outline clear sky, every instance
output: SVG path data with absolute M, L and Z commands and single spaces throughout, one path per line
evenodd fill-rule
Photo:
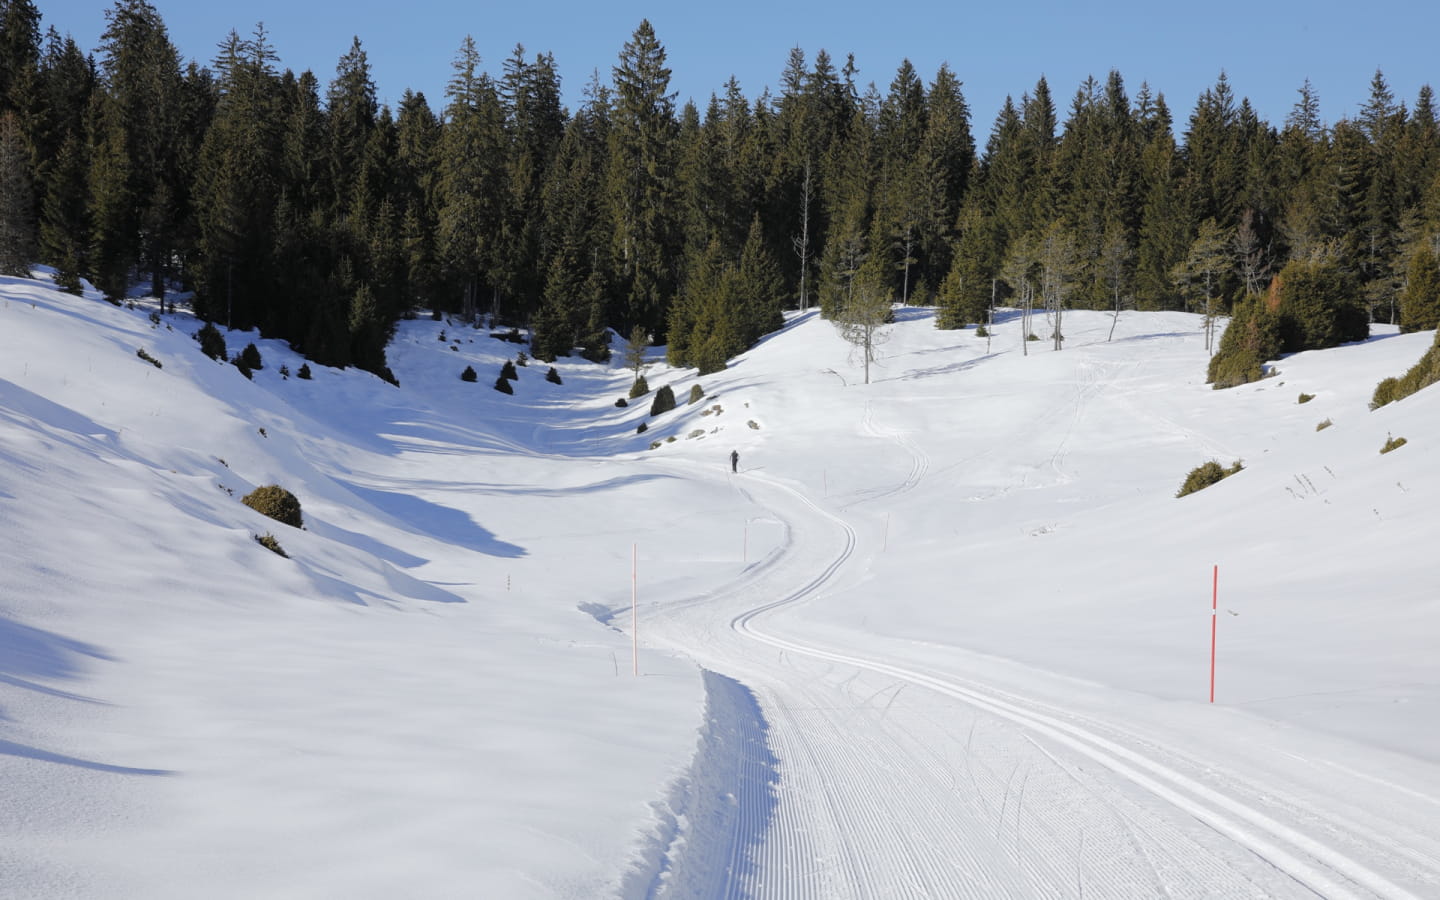
M 1248 97 L 1264 119 L 1281 126 L 1306 78 L 1313 82 L 1327 123 L 1355 113 L 1367 97 L 1374 70 L 1381 68 L 1397 98 L 1412 106 L 1421 84 L 1440 82 L 1436 48 L 1440 6 L 1426 0 L 1373 0 L 1363 3 L 1226 0 L 1179 4 L 1130 0 L 1100 4 L 1044 2 L 912 2 L 908 4 L 734 0 L 725 3 L 525 2 L 251 0 L 235 3 L 153 0 L 183 57 L 208 64 L 232 27 L 245 36 L 262 20 L 285 68 L 313 71 L 326 85 L 354 35 L 361 37 L 383 102 L 396 106 L 406 87 L 423 92 L 438 110 L 456 51 L 466 33 L 474 36 L 485 69 L 496 75 L 518 42 L 528 53 L 554 52 L 567 103 L 574 107 L 593 70 L 607 82 L 619 52 L 642 19 L 649 18 L 668 54 L 679 103 L 693 97 L 701 107 L 733 74 L 752 100 L 765 86 L 776 87 L 790 47 L 801 46 L 810 61 L 822 47 L 842 66 L 847 53 L 855 53 L 861 86 L 873 80 L 884 92 L 902 60 L 908 57 L 927 82 L 946 61 L 962 82 L 981 147 L 1006 94 L 1018 97 L 1046 75 L 1063 123 L 1073 93 L 1088 74 L 1102 80 L 1111 68 L 1121 71 L 1132 99 L 1143 81 L 1165 95 L 1181 132 L 1198 96 L 1225 70 L 1237 95 Z M 36 0 L 44 21 L 93 51 L 105 26 L 106 0 Z

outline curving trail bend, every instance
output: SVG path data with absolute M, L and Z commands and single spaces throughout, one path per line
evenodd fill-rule
M 746 477 L 747 495 L 786 526 L 781 548 L 736 581 L 709 595 L 659 605 L 648 627 L 648 637 L 681 651 L 724 680 L 707 679 L 713 695 L 684 810 L 692 832 L 666 849 L 661 870 L 636 896 L 753 898 L 1236 897 L 1416 898 L 1440 895 L 1440 844 L 1423 826 L 1430 798 L 1415 798 L 1417 813 L 1382 822 L 1355 816 L 1310 794 L 1214 769 L 1148 735 L 998 689 L 915 660 L 855 649 L 858 639 L 807 633 L 790 614 L 862 579 L 869 552 L 842 510 L 830 512 L 790 484 L 755 474 Z M 923 482 L 930 463 L 914 443 L 877 425 L 867 407 L 862 428 L 911 456 L 904 481 L 857 503 L 914 489 Z M 718 684 L 732 685 L 754 701 L 757 715 L 727 721 L 725 711 L 738 705 L 713 693 Z

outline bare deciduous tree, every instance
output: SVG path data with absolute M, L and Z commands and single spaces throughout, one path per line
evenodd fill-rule
M 891 296 L 882 286 L 879 278 L 867 277 L 867 273 L 863 272 L 852 281 L 849 296 L 834 320 L 837 330 L 861 358 L 864 370 L 864 383 L 869 385 L 871 364 L 876 361 L 876 350 L 889 337 L 884 328 L 891 320 Z

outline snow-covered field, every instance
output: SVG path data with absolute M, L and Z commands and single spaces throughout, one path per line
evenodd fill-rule
M 1440 466 L 1440 395 L 1430 390 L 1373 413 L 1366 407 L 1375 382 L 1408 369 L 1434 338 L 1378 326 L 1369 342 L 1279 360 L 1274 378 L 1226 392 L 1207 387 L 1200 319 L 1184 314 L 1124 313 L 1110 342 L 1108 314 L 1069 313 L 1064 352 L 1036 342 L 1022 355 L 1018 320 L 1003 318 L 993 340 L 935 329 L 929 311 L 901 309 L 870 386 L 830 324 L 804 313 L 715 376 L 651 365 L 650 385 L 672 384 L 681 406 L 651 420 L 648 398 L 618 409 L 630 373 L 577 359 L 522 368 L 513 398 L 490 387 L 515 346 L 453 322 L 404 321 L 388 355 L 400 389 L 362 372 L 310 367 L 279 342 L 229 332 L 232 355 L 254 340 L 266 364 L 253 378 L 201 356 L 188 314 L 153 316 L 153 300 L 125 309 L 16 278 L 0 280 L 0 897 L 211 898 L 1440 897 Z M 262 484 L 282 484 L 304 504 L 304 531 L 271 522 L 239 502 Z M 1174 498 L 1186 472 L 1210 458 L 1245 470 L 1200 494 Z M 1218 567 L 1216 703 L 1208 703 L 1214 567 Z M 269 532 L 291 557 L 274 556 L 251 538 Z M 632 597 L 640 652 L 632 662 Z M 1388 434 L 1409 442 L 1381 456 Z

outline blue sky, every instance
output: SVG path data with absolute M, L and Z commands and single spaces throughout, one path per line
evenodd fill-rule
M 1017 98 L 1046 75 L 1063 121 L 1071 97 L 1087 74 L 1103 80 L 1110 68 L 1119 69 L 1133 98 L 1143 80 L 1165 95 L 1181 131 L 1197 97 L 1225 70 L 1238 96 L 1248 96 L 1263 118 L 1280 126 L 1307 77 L 1317 90 L 1326 122 L 1353 115 L 1368 96 L 1371 77 L 1380 67 L 1397 97 L 1412 105 L 1421 84 L 1438 82 L 1435 45 L 1440 8 L 1432 3 L 1377 0 L 1365 3 L 1212 0 L 1182 5 L 1132 0 L 1102 4 L 1035 2 L 944 3 L 762 2 L 743 0 L 711 4 L 618 2 L 502 3 L 446 0 L 326 2 L 259 0 L 237 3 L 153 0 L 183 56 L 208 64 L 231 28 L 246 36 L 262 20 L 285 68 L 313 70 L 325 85 L 356 34 L 367 52 L 382 101 L 395 105 L 407 87 L 422 92 L 438 110 L 456 51 L 466 33 L 474 37 L 486 69 L 497 74 L 516 43 L 555 55 L 567 102 L 574 106 L 594 69 L 607 81 L 619 52 L 641 20 L 649 17 L 667 51 L 680 103 L 692 96 L 700 106 L 734 74 L 749 98 L 777 85 L 790 48 L 799 45 L 810 59 L 823 47 L 841 65 L 847 53 L 855 53 L 861 85 L 873 80 L 884 92 L 901 61 L 908 57 L 928 82 L 946 61 L 962 82 L 981 146 L 1007 93 Z M 105 0 L 36 0 L 44 22 L 73 35 L 84 50 L 95 49 L 104 26 Z

